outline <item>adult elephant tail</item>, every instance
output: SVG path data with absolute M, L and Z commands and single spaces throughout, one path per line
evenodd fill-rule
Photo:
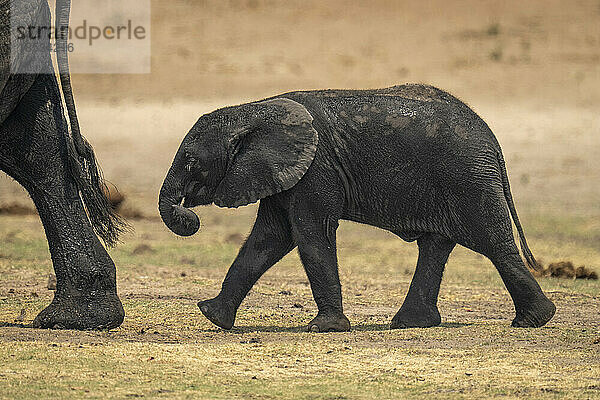
M 541 266 L 536 261 L 527 243 L 523 229 L 518 216 L 512 195 L 505 163 L 504 159 L 501 152 L 498 153 L 498 158 L 500 166 L 502 179 L 503 189 L 506 201 L 519 236 L 520 242 L 521 250 L 529 267 L 535 270 L 540 270 Z
M 57 0 L 55 16 L 57 59 L 60 81 L 71 129 L 71 140 L 67 140 L 68 153 L 71 172 L 74 178 L 94 230 L 103 241 L 109 246 L 114 246 L 118 240 L 118 236 L 125 228 L 125 223 L 113 210 L 105 194 L 106 187 L 95 158 L 94 152 L 91 146 L 81 134 L 70 79 L 68 52 L 68 32 L 71 2 L 70 0 Z

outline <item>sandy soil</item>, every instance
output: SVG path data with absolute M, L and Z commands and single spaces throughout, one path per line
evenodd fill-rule
M 115 101 L 131 98 L 144 103 L 182 98 L 196 102 L 257 98 L 296 89 L 384 87 L 408 81 L 433 83 L 476 105 L 486 98 L 491 104 L 524 102 L 543 108 L 555 104 L 592 109 L 600 99 L 600 6 L 596 0 L 575 1 L 567 6 L 560 0 L 528 1 L 509 0 L 500 2 L 469 0 L 396 1 L 390 0 L 365 1 L 317 0 L 207 0 L 192 2 L 178 0 L 167 2 L 152 1 L 152 74 L 139 76 L 76 76 L 74 81 L 80 97 Z

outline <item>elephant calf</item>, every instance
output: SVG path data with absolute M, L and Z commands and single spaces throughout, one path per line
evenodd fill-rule
M 239 305 L 262 274 L 297 246 L 318 308 L 318 315 L 309 323 L 308 330 L 317 332 L 350 330 L 350 324 L 343 312 L 336 252 L 336 229 L 341 218 L 389 230 L 406 241 L 418 241 L 419 254 L 416 270 L 404 303 L 392 320 L 391 328 L 428 327 L 440 325 L 437 301 L 443 270 L 449 255 L 457 243 L 484 255 L 494 263 L 512 297 L 516 311 L 512 325 L 516 327 L 539 327 L 547 323 L 555 313 L 555 306 L 543 293 L 521 258 L 513 236 L 511 217 L 517 228 L 523 253 L 528 264 L 535 268 L 536 262 L 528 247 L 514 206 L 504 161 L 499 144 L 487 124 L 462 102 L 445 92 L 430 86 L 411 84 L 376 90 L 331 90 L 288 93 L 265 100 L 217 110 L 200 118 L 182 142 L 160 192 L 159 210 L 163 221 L 176 235 L 193 235 L 199 228 L 198 217 L 187 208 L 214 203 L 223 207 L 237 207 L 260 201 L 257 218 L 251 233 L 228 272 L 218 297 L 198 303 L 202 313 L 215 324 L 226 329 L 232 328 Z

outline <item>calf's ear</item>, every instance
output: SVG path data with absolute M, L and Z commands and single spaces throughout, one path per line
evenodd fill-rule
M 290 189 L 302 178 L 314 159 L 318 142 L 318 135 L 312 124 L 313 118 L 304 106 L 290 99 L 279 98 L 240 106 L 246 110 L 239 110 L 252 118 L 246 127 L 236 132 L 230 139 L 229 162 L 226 174 L 216 190 L 214 197 L 214 204 L 224 207 L 237 207 L 247 205 L 269 196 Z

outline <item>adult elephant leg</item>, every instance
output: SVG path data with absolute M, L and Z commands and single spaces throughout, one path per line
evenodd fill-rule
M 438 326 L 442 321 L 437 306 L 437 300 L 440 288 L 444 268 L 449 256 L 455 245 L 454 242 L 438 234 L 426 234 L 418 239 L 419 254 L 416 269 L 408 292 L 403 304 L 391 322 L 391 329 L 418 327 L 427 327 Z
M 238 308 L 252 287 L 265 272 L 295 247 L 287 214 L 272 198 L 261 200 L 256 220 L 251 233 L 239 252 L 228 272 L 222 286 L 220 293 L 215 298 L 197 303 L 199 308 L 206 317 L 217 326 L 230 330 L 233 326 Z
M 350 331 L 350 322 L 343 312 L 341 286 L 339 278 L 336 248 L 336 232 L 338 225 L 337 213 L 327 212 L 321 205 L 309 204 L 312 200 L 307 198 L 305 204 L 297 204 L 293 211 L 292 222 L 293 233 L 298 245 L 299 254 L 309 280 L 314 299 L 318 308 L 318 315 L 308 324 L 308 331 L 315 332 Z
M 39 75 L 29 90 L 0 128 L 0 161 L 3 170 L 13 177 L 27 189 L 37 208 L 45 230 L 57 279 L 57 289 L 52 303 L 35 318 L 33 326 L 41 328 L 102 329 L 120 326 L 124 317 L 124 312 L 116 290 L 116 273 L 114 263 L 92 230 L 69 167 L 67 148 L 66 124 L 63 118 L 57 83 L 53 75 Z

